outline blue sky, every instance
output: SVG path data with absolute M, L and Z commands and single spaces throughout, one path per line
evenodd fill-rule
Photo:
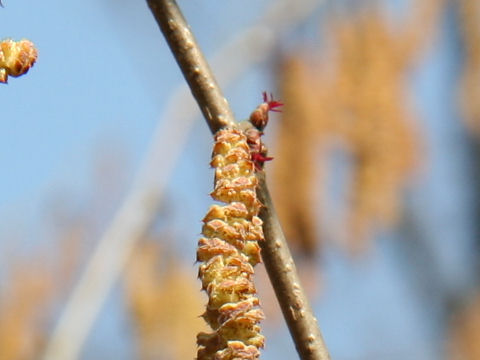
M 0 13 L 0 37 L 28 38 L 37 45 L 39 52 L 38 62 L 26 76 L 10 79 L 9 84 L 0 86 L 0 162 L 3 170 L 0 179 L 0 250 L 5 244 L 4 236 L 22 221 L 31 229 L 25 230 L 33 242 L 43 220 L 42 213 L 46 199 L 60 188 L 70 189 L 78 195 L 87 190 L 91 180 L 91 166 L 98 144 L 117 140 L 126 147 L 129 155 L 127 183 L 132 179 L 170 94 L 183 79 L 144 1 L 71 1 L 49 0 L 39 2 L 5 0 Z M 336 359 L 363 359 L 377 349 L 381 359 L 437 359 L 440 353 L 438 335 L 408 285 L 407 275 L 396 263 L 394 241 L 403 241 L 395 235 L 383 235 L 379 241 L 379 247 L 365 260 L 355 264 L 334 249 L 327 250 L 324 264 L 329 290 L 315 305 L 327 341 Z M 427 138 L 426 151 L 431 160 L 410 195 L 410 203 L 432 246 L 438 249 L 435 254 L 441 264 L 442 278 L 454 288 L 458 279 L 469 279 L 469 269 L 461 266 L 468 257 L 472 235 L 469 181 L 465 174 L 470 166 L 452 90 L 459 70 L 458 41 L 452 18 L 448 17 L 439 31 L 425 59 L 421 62 L 412 79 L 413 98 Z M 186 216 L 175 220 L 182 229 L 182 238 L 195 238 L 199 231 L 198 221 L 191 225 L 189 218 L 201 219 L 210 201 L 207 195 L 212 182 L 209 166 L 199 168 L 197 164 L 203 161 L 207 164 L 210 151 L 208 129 L 199 118 L 192 137 L 173 176 L 169 189 L 172 199 L 184 201 Z M 208 58 L 238 31 L 253 23 L 268 5 L 268 1 L 180 1 L 181 6 Z M 236 114 L 244 118 L 257 103 L 262 90 L 274 88 L 265 70 L 272 64 L 265 63 L 251 69 L 236 85 L 225 90 Z M 123 335 L 120 304 L 113 302 L 113 310 L 103 313 L 95 330 L 118 345 Z M 293 358 L 295 353 L 289 341 L 268 345 L 264 358 Z M 390 343 L 392 352 L 386 354 L 374 333 L 381 333 Z M 93 359 L 92 349 L 96 348 L 90 339 L 83 357 Z M 115 358 L 129 358 L 129 351 L 119 351 Z M 315 27 L 310 24 L 299 30 L 304 35 Z M 365 334 L 364 325 L 368 321 L 373 329 Z M 185 193 L 185 188 L 192 190 L 192 195 Z M 189 250 L 193 259 L 194 247 Z M 279 330 L 286 337 L 286 329 Z

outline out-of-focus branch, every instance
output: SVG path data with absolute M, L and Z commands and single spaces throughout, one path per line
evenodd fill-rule
M 73 360 L 77 359 L 88 334 L 109 292 L 125 265 L 137 241 L 152 225 L 161 202 L 163 192 L 169 180 L 170 174 L 186 140 L 198 111 L 186 85 L 182 84 L 171 94 L 167 108 L 159 118 L 159 124 L 153 135 L 149 149 L 131 188 L 95 248 L 69 298 L 50 338 L 43 356 L 43 360 Z M 261 62 L 267 57 L 277 37 L 305 19 L 321 4 L 322 0 L 303 0 L 300 4 L 295 0 L 279 0 L 272 4 L 255 25 L 243 31 L 232 39 L 216 53 L 212 62 L 217 72 L 218 79 L 226 86 L 239 78 L 249 66 L 256 62 Z M 165 119 L 175 119 L 175 121 L 161 121 Z M 167 148 L 168 156 L 164 155 Z
M 297 349 L 302 359 L 316 359 L 325 360 L 330 358 L 307 298 L 300 284 L 296 269 L 271 201 L 265 179 L 264 174 L 259 174 L 260 185 L 258 189 L 258 196 L 265 206 L 260 215 L 265 225 L 265 242 L 262 247 L 265 264 Z M 174 0 L 147 0 L 154 16 L 168 43 L 187 82 L 199 105 L 211 130 L 215 132 L 222 127 L 235 124 L 232 113 L 193 35 L 178 6 Z

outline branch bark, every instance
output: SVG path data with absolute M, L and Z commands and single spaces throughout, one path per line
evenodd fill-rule
M 260 211 L 259 215 L 263 222 L 263 226 L 265 241 L 260 243 L 262 250 L 262 257 L 269 277 L 280 305 L 284 317 L 301 359 L 330 360 L 328 351 L 317 322 L 299 279 L 295 264 L 291 254 L 272 202 L 269 192 L 264 172 L 257 172 L 257 177 L 259 181 L 257 196 L 264 206 Z
M 295 265 L 290 253 L 272 203 L 266 183 L 265 174 L 260 171 L 257 175 L 259 179 L 258 196 L 265 206 L 261 211 L 260 216 L 264 222 L 265 242 L 261 242 L 263 259 L 278 300 L 299 354 L 302 359 L 316 360 L 326 360 L 330 358 L 319 328 L 297 274 Z M 236 124 L 233 114 L 216 81 L 214 76 L 203 55 L 196 40 L 178 6 L 174 0 L 146 0 L 206 120 L 213 134 L 223 127 L 232 126 Z
M 197 43 L 195 38 L 175 1 L 161 1 L 147 0 L 150 8 L 160 28 L 163 33 L 178 64 L 213 134 L 222 127 L 233 126 L 234 122 L 234 116 L 227 101 L 223 95 L 210 68 Z

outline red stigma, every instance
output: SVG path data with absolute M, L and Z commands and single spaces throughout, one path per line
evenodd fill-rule
M 270 100 L 268 99 L 268 95 L 266 91 L 264 91 L 263 94 L 263 100 L 268 106 L 268 111 L 277 112 L 281 112 L 281 110 L 277 108 L 284 105 L 282 104 L 284 103 L 274 100 L 273 95 L 274 94 L 270 93 Z
M 262 170 L 262 169 L 264 162 L 273 160 L 273 157 L 269 157 L 262 154 L 258 152 L 252 152 L 251 154 L 251 158 L 255 165 L 255 168 L 258 170 Z

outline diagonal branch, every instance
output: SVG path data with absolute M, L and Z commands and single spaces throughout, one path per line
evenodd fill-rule
M 330 359 L 328 351 L 320 330 L 298 276 L 295 264 L 289 249 L 270 196 L 264 172 L 259 172 L 257 176 L 259 180 L 259 187 L 257 193 L 259 199 L 264 205 L 259 214 L 264 223 L 263 228 L 266 241 L 260 243 L 262 250 L 262 257 L 284 317 L 301 359 L 318 360 L 326 360 Z
M 234 124 L 234 116 L 216 81 L 206 60 L 198 46 L 189 26 L 175 2 L 165 1 L 147 1 L 163 33 L 167 39 L 171 50 L 174 55 L 183 74 L 212 132 L 214 133 L 223 127 Z
M 259 199 L 264 203 L 265 207 L 260 214 L 264 223 L 265 236 L 266 242 L 262 244 L 263 256 L 268 274 L 275 289 L 278 300 L 297 349 L 302 359 L 328 360 L 329 356 L 321 334 L 307 298 L 300 284 L 296 269 L 271 201 L 264 174 L 259 173 L 258 177 L 260 181 L 258 192 Z M 232 112 L 219 87 L 191 31 L 178 6 L 174 0 L 147 0 L 154 16 L 167 41 L 174 56 L 210 128 L 213 133 L 223 127 L 235 124 Z

